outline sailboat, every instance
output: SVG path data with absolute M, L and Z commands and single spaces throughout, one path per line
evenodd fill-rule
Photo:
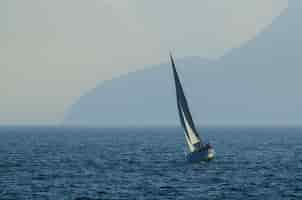
M 209 143 L 205 144 L 202 140 L 197 131 L 191 114 L 189 108 L 180 80 L 176 69 L 174 60 L 171 53 L 170 57 L 173 73 L 175 84 L 177 103 L 177 107 L 181 124 L 184 130 L 185 136 L 189 151 L 186 155 L 187 160 L 190 162 L 195 162 L 212 160 L 214 158 L 215 152 L 211 145 Z

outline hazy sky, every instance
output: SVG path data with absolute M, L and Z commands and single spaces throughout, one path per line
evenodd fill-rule
M 65 109 L 79 96 L 95 86 L 100 82 L 143 67 L 147 64 L 156 64 L 167 60 L 168 51 L 172 49 L 178 57 L 198 55 L 207 58 L 214 58 L 223 54 L 227 49 L 238 46 L 242 43 L 250 39 L 269 23 L 287 7 L 287 0 L 186 0 L 91 0 L 1 0 L 0 5 L 0 106 L 0 124 L 33 124 L 37 123 L 42 124 L 56 123 L 62 119 Z

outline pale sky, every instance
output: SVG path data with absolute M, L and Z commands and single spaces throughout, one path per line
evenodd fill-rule
M 192 56 L 199 56 L 207 58 L 216 58 L 222 55 L 228 49 L 235 47 L 252 38 L 272 21 L 272 19 L 287 8 L 287 0 L 153 0 L 26 0 L 0 0 L 0 7 L 0 108 L 0 124 L 54 124 L 60 121 L 63 117 L 65 109 L 72 104 L 74 100 L 101 82 L 144 67 L 151 64 L 166 62 L 169 50 L 173 50 L 177 57 Z

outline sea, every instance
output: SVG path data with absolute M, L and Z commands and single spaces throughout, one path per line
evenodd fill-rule
M 302 199 L 302 128 L 286 127 L 204 127 L 199 128 L 201 135 L 205 140 L 210 141 L 216 152 L 216 158 L 210 162 L 190 163 L 186 161 L 185 156 L 187 149 L 183 133 L 180 127 L 112 128 L 56 127 L 0 127 L 0 200 L 97 200 L 101 199 L 128 200 L 136 200 L 177 199 L 181 200 L 200 199 L 260 200 Z

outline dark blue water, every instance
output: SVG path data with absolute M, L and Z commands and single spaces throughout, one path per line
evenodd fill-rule
M 182 129 L 169 128 L 121 129 L 43 128 L 6 127 L 0 129 L 0 199 L 52 199 L 56 200 L 71 199 L 190 199 L 268 199 L 276 200 L 281 199 L 302 199 L 302 129 L 296 128 L 202 128 L 203 136 L 210 139 L 216 150 L 217 154 L 216 159 L 208 163 L 190 164 L 185 161 L 184 152 L 185 147 Z

